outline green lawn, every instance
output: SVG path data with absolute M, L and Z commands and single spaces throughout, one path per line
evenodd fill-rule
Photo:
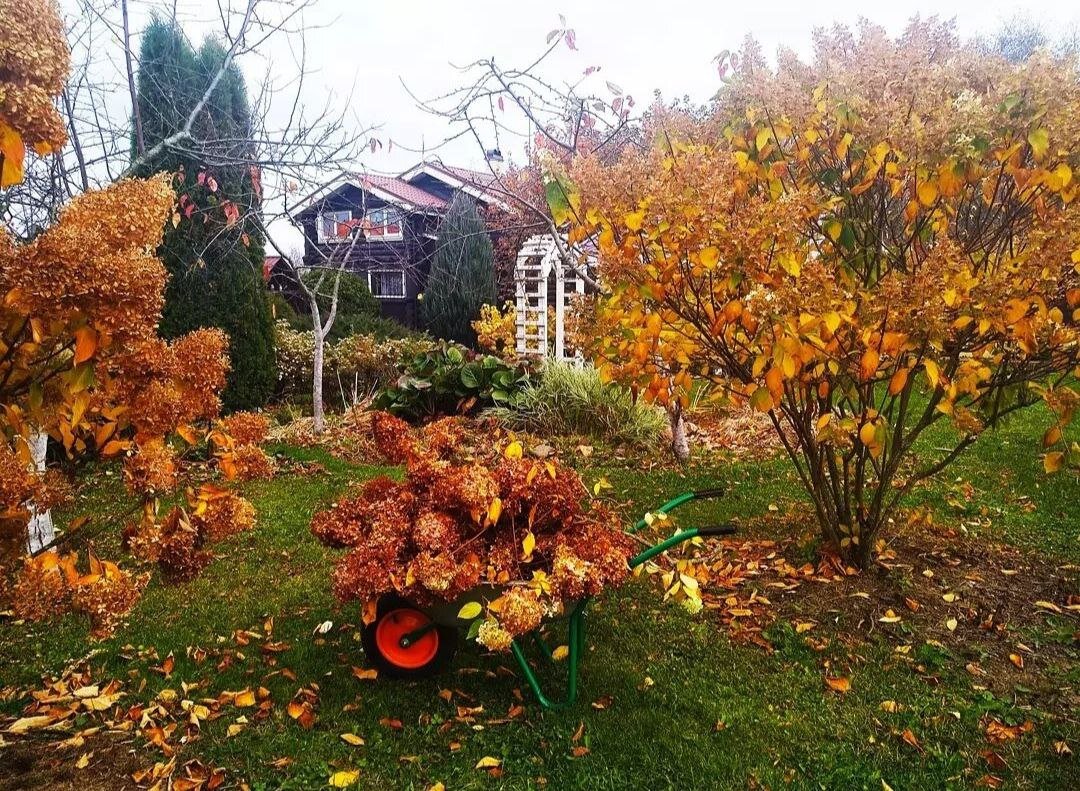
M 929 644 L 920 634 L 905 634 L 925 672 L 917 672 L 883 633 L 847 640 L 843 599 L 823 611 L 817 637 L 830 637 L 829 647 L 813 651 L 783 618 L 768 630 L 776 652 L 733 641 L 705 615 L 693 616 L 663 602 L 647 581 L 637 580 L 597 601 L 589 616 L 581 701 L 571 710 L 545 713 L 532 701 L 509 656 L 483 656 L 472 646 L 459 652 L 453 673 L 425 682 L 360 681 L 349 670 L 365 664 L 358 640 L 356 607 L 338 608 L 329 591 L 331 556 L 308 532 L 309 517 L 349 483 L 383 470 L 345 465 L 315 451 L 285 448 L 290 457 L 322 461 L 326 474 L 287 476 L 245 486 L 260 515 L 258 528 L 219 547 L 219 558 L 195 581 L 181 586 L 153 582 L 124 628 L 93 650 L 94 678 L 125 680 L 132 702 L 151 699 L 161 689 L 206 682 L 192 697 L 212 697 L 221 691 L 266 686 L 275 704 L 270 717 L 228 738 L 226 730 L 239 711 L 203 724 L 200 737 L 179 753 L 227 769 L 230 784 L 245 780 L 254 788 L 320 788 L 336 769 L 359 769 L 359 789 L 425 789 L 439 781 L 449 789 L 539 788 L 558 789 L 820 788 L 911 789 L 977 787 L 991 773 L 1011 788 L 1080 788 L 1078 758 L 1056 753 L 1055 741 L 1080 752 L 1080 725 L 1067 706 L 1080 684 L 1075 617 L 1047 617 L 1022 637 L 1037 649 L 1053 642 L 1061 659 L 1044 669 L 1043 685 L 1055 688 L 1054 706 L 1024 682 L 994 689 L 964 669 L 970 658 Z M 1064 586 L 1075 593 L 1075 564 L 1079 562 L 1080 486 L 1071 474 L 1047 479 L 1036 455 L 1042 417 L 1033 411 L 979 441 L 968 456 L 912 498 L 935 506 L 940 523 L 959 529 L 958 542 L 1003 541 L 1058 563 Z M 805 501 L 783 459 L 761 461 L 695 463 L 685 470 L 590 466 L 583 471 L 589 483 L 604 474 L 628 514 L 646 510 L 680 491 L 720 483 L 731 490 L 722 501 L 689 507 L 684 524 L 798 511 Z M 0 685 L 31 684 L 87 653 L 85 623 L 74 618 L 33 627 L 0 620 Z M 318 722 L 305 731 L 284 712 L 297 689 L 315 683 L 319 690 Z M 987 712 L 1010 724 L 1033 720 L 1033 732 L 1003 745 L 988 745 L 979 722 Z M 232 636 L 236 630 L 262 631 L 266 617 L 274 618 L 273 640 L 289 644 L 280 654 L 262 654 L 257 639 L 238 650 Z M 89 510 L 123 509 L 117 478 L 98 474 Z M 825 664 L 851 679 L 851 692 L 841 696 L 823 684 Z M 486 755 L 503 761 L 500 778 L 473 767 Z M 177 665 L 168 680 L 149 669 L 171 652 Z M 992 769 L 981 752 L 993 746 L 1008 767 Z M 220 671 L 215 667 L 226 649 L 245 654 Z M 350 746 L 339 737 L 346 732 L 363 736 L 365 746 Z M 504 721 L 521 693 L 525 712 Z M 210 653 L 200 664 L 188 656 L 198 646 Z M 141 748 L 146 766 L 161 758 L 152 749 Z M 335 625 L 323 638 L 314 631 L 326 619 Z M 975 491 L 967 499 L 956 483 L 962 477 Z M 22 704 L 11 699 L 0 710 L 14 715 Z M 285 756 L 294 761 L 281 770 L 269 764 Z M 903 740 L 905 729 L 917 736 L 918 748 Z M 545 670 L 554 683 L 565 664 Z M 883 711 L 882 701 L 897 701 L 898 711 Z M 462 722 L 458 706 L 473 708 Z M 379 721 L 400 720 L 400 731 Z M 138 653 L 152 646 L 158 659 Z M 5 770 L 0 746 L 0 787 Z

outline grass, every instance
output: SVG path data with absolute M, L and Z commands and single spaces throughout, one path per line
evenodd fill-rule
M 656 447 L 667 424 L 665 414 L 658 408 L 634 397 L 630 390 L 613 383 L 603 381 L 598 371 L 590 365 L 579 367 L 571 363 L 552 359 L 546 362 L 539 376 L 529 382 L 520 394 L 513 408 L 495 408 L 490 412 L 510 427 L 544 436 L 573 435 L 592 438 L 609 444 L 642 447 Z
M 451 789 L 661 789 L 754 787 L 904 789 L 976 787 L 990 773 L 1017 788 L 1068 788 L 1080 785 L 1078 761 L 1054 752 L 1056 740 L 1080 749 L 1077 719 L 1042 709 L 1043 700 L 1020 683 L 997 695 L 964 670 L 969 658 L 911 636 L 926 674 L 913 672 L 887 640 L 849 641 L 841 629 L 819 633 L 832 638 L 826 650 L 813 652 L 785 619 L 769 629 L 775 653 L 733 641 L 706 618 L 660 602 L 656 591 L 640 579 L 602 598 L 589 613 L 580 705 L 566 711 L 544 712 L 533 702 L 509 657 L 480 655 L 473 647 L 462 649 L 450 675 L 422 682 L 359 681 L 350 668 L 365 665 L 356 632 L 356 607 L 338 608 L 328 588 L 332 556 L 308 533 L 309 516 L 355 480 L 382 472 L 381 468 L 348 466 L 316 451 L 282 448 L 290 457 L 323 463 L 325 474 L 283 477 L 245 487 L 260 513 L 259 528 L 226 544 L 219 558 L 195 581 L 178 587 L 154 582 L 117 636 L 92 648 L 95 677 L 147 682 L 134 698 L 147 701 L 162 688 L 205 681 L 200 697 L 264 684 L 276 703 L 269 719 L 226 737 L 233 714 L 204 724 L 200 737 L 181 751 L 181 761 L 195 756 L 260 790 L 322 788 L 335 768 L 360 769 L 359 789 L 425 789 L 438 780 Z M 1002 540 L 1064 563 L 1076 563 L 1080 490 L 1074 476 L 1044 477 L 1037 456 L 1040 414 L 1021 414 L 1003 430 L 981 440 L 944 478 L 914 492 L 911 502 L 931 504 L 943 524 L 968 529 L 967 541 Z M 804 498 L 784 459 L 694 465 L 684 470 L 593 466 L 583 472 L 589 483 L 604 475 L 628 514 L 637 514 L 686 489 L 723 484 L 730 490 L 724 499 L 689 505 L 682 522 L 700 524 L 806 507 Z M 42 626 L 0 622 L 0 676 L 5 684 L 31 684 L 87 653 L 85 623 L 72 618 Z M 1052 640 L 1066 646 L 1068 661 L 1046 669 L 1049 683 L 1076 698 L 1075 622 L 1060 617 L 1022 636 L 1036 648 Z M 993 748 L 1010 764 L 1004 771 L 988 767 L 980 718 L 989 711 L 1011 725 L 1031 718 L 1037 727 L 1028 737 Z M 281 654 L 260 654 L 257 639 L 228 668 L 215 668 L 237 630 L 263 630 L 266 617 L 273 617 L 273 639 L 290 644 Z M 306 732 L 284 714 L 285 705 L 301 685 L 319 684 L 319 720 Z M 116 478 L 100 473 L 94 480 L 90 509 L 107 512 L 124 508 Z M 851 678 L 852 692 L 840 696 L 822 683 L 824 665 Z M 504 761 L 501 778 L 473 767 L 486 755 Z M 150 669 L 171 652 L 177 666 L 169 680 Z M 507 724 L 486 724 L 503 718 L 521 693 L 526 711 Z M 472 722 L 460 722 L 456 706 L 483 707 Z M 367 745 L 353 748 L 339 738 L 343 732 L 361 734 Z M 203 664 L 188 657 L 195 646 L 212 652 Z M 559 663 L 543 672 L 554 683 L 566 667 Z M 906 728 L 918 735 L 918 750 L 901 738 Z M 974 487 L 969 500 L 955 483 L 959 477 Z M 314 631 L 326 619 L 335 625 L 324 637 Z M 896 713 L 881 710 L 886 699 L 902 704 Z M 294 762 L 282 770 L 269 765 L 283 756 Z M 15 700 L 0 705 L 9 714 L 20 708 Z M 379 722 L 400 719 L 400 731 Z M 152 647 L 157 658 L 137 653 Z

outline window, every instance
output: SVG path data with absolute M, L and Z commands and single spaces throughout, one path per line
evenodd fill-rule
M 377 299 L 404 299 L 406 295 L 405 270 L 373 270 L 368 272 L 368 282 L 370 291 Z
M 318 216 L 317 236 L 320 243 L 337 243 L 347 241 L 350 237 L 350 233 L 358 223 L 352 219 L 352 210 L 326 211 Z
M 403 229 L 402 214 L 398 209 L 391 207 L 381 207 L 369 210 L 364 214 L 363 227 L 368 238 L 389 241 L 401 240 L 403 236 Z

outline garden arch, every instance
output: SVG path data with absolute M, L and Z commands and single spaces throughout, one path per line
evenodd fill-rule
M 560 360 L 576 360 L 581 358 L 577 352 L 567 354 L 565 339 L 565 320 L 567 309 L 574 295 L 585 293 L 585 282 L 575 268 L 565 263 L 560 248 L 553 236 L 546 234 L 533 236 L 525 241 L 518 254 L 514 273 L 516 314 L 516 350 L 519 357 L 553 357 Z M 554 323 L 554 336 L 549 334 Z

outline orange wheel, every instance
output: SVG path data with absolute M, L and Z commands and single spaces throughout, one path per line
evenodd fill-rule
M 411 679 L 422 678 L 439 673 L 449 665 L 456 651 L 459 631 L 454 627 L 436 624 L 426 613 L 404 598 L 393 594 L 388 594 L 379 599 L 374 621 L 364 626 L 361 633 L 363 648 L 370 662 L 386 677 Z
M 431 620 L 421 611 L 408 608 L 398 608 L 388 613 L 378 621 L 375 633 L 376 645 L 380 654 L 390 663 L 405 670 L 415 670 L 428 664 L 437 656 L 439 647 L 439 633 L 431 624 Z M 431 628 L 405 647 L 401 640 L 411 633 L 426 626 Z

